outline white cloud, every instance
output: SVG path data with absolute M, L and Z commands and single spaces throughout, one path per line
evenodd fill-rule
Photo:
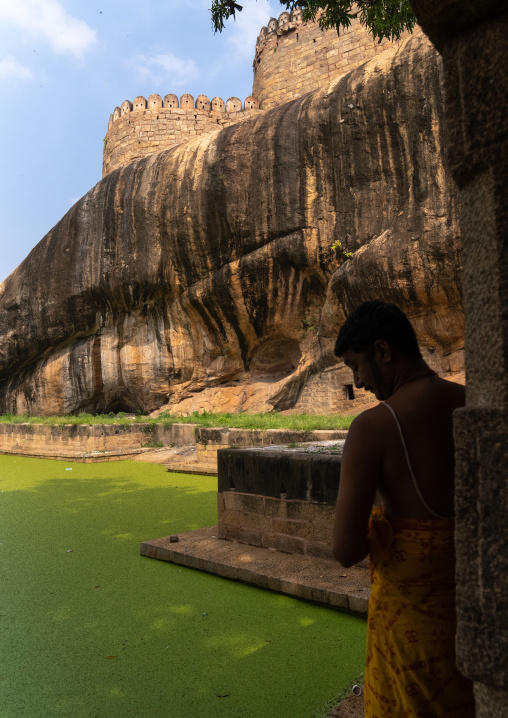
M 159 54 L 148 57 L 140 55 L 135 58 L 136 70 L 139 79 L 145 81 L 150 81 L 156 84 L 165 83 L 170 83 L 173 88 L 184 87 L 199 76 L 199 72 L 196 63 L 192 60 L 183 60 L 170 53 Z
M 33 79 L 33 72 L 27 67 L 18 62 L 14 56 L 9 55 L 0 60 L 0 80 L 10 80 L 27 81 Z
M 229 35 L 227 41 L 232 48 L 238 58 L 252 57 L 258 35 L 262 27 L 267 25 L 271 17 L 278 17 L 284 9 L 282 6 L 273 6 L 266 0 L 246 0 L 238 3 L 244 7 L 242 11 L 236 13 L 235 20 L 229 19 L 227 25 L 229 31 Z
M 69 15 L 64 7 L 56 0 L 0 0 L 0 20 L 34 37 L 42 38 L 47 41 L 55 52 L 63 54 L 69 54 L 79 57 L 96 41 L 96 32 L 84 21 Z

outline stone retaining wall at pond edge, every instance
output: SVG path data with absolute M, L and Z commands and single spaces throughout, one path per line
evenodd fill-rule
M 146 447 L 194 444 L 196 424 L 175 424 L 167 428 L 160 424 L 140 423 L 128 425 L 124 424 L 108 425 L 57 425 L 18 423 L 14 424 L 0 424 L 0 453 L 42 454 L 63 452 L 67 456 L 77 453 L 98 453 L 136 450 Z
M 310 431 L 279 429 L 263 430 L 212 428 L 201 427 L 196 424 L 175 424 L 166 428 L 160 423 L 73 425 L 57 425 L 26 423 L 0 424 L 0 453 L 7 453 L 65 459 L 76 458 L 90 460 L 108 460 L 112 458 L 128 458 L 129 453 L 137 453 L 160 447 L 196 446 L 196 457 L 192 462 L 216 466 L 218 449 L 225 448 L 279 445 L 283 443 L 295 445 L 307 442 L 343 439 L 348 431 L 336 430 L 322 430 Z

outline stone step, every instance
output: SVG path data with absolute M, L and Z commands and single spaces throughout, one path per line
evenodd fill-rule
M 170 472 L 178 473 L 201 474 L 211 476 L 217 476 L 217 462 L 201 462 L 196 460 L 196 461 L 181 462 L 171 461 L 165 463 L 166 470 Z
M 345 569 L 333 560 L 285 553 L 266 548 L 260 548 L 218 538 L 218 528 L 213 526 L 178 535 L 178 542 L 171 541 L 169 536 L 143 542 L 140 548 L 141 555 L 151 558 L 174 563 L 254 585 L 277 592 L 337 609 L 347 610 L 366 617 L 370 592 L 370 579 L 368 570 L 360 565 Z

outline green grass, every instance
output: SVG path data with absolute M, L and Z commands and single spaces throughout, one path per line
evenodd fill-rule
M 0 415 L 0 423 L 6 423 L 10 424 L 15 423 L 44 424 L 51 425 L 83 425 L 106 424 L 124 424 L 129 425 L 135 422 L 152 422 L 157 421 L 145 415 L 140 415 L 134 418 L 123 412 L 117 414 L 112 413 L 106 414 L 95 414 L 81 413 L 77 415 L 41 416 L 32 416 L 27 414 L 19 415 L 9 413 Z
M 241 414 L 204 412 L 200 414 L 196 412 L 186 417 L 170 417 L 163 414 L 157 419 L 162 422 L 183 423 L 195 423 L 205 427 L 230 427 L 248 429 L 295 429 L 309 431 L 319 429 L 348 429 L 353 420 L 353 416 L 300 414 L 284 415 L 276 412 L 270 413 Z
M 54 425 L 77 424 L 131 424 L 135 422 L 154 423 L 161 423 L 168 427 L 176 423 L 188 423 L 197 424 L 204 427 L 229 427 L 251 429 L 294 429 L 310 431 L 320 429 L 348 429 L 355 416 L 294 414 L 290 415 L 283 415 L 276 412 L 270 413 L 243 414 L 201 412 L 195 412 L 188 416 L 172 416 L 163 413 L 155 419 L 142 414 L 134 417 L 121 412 L 117 414 L 87 414 L 41 417 L 25 415 L 4 414 L 0 416 L 0 423 L 28 423 L 33 424 L 40 423 Z
M 365 622 L 358 618 L 193 570 L 139 556 L 139 543 L 144 540 L 214 524 L 216 520 L 216 478 L 168 473 L 161 466 L 132 462 L 79 464 L 0 455 L 0 718 L 196 718 L 305 718 L 325 716 L 325 706 L 362 673 L 364 657 Z

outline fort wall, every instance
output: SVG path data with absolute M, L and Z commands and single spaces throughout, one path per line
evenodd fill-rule
M 138 96 L 133 101 L 125 100 L 120 107 L 116 107 L 109 119 L 107 134 L 104 139 L 103 176 L 125 163 L 177 146 L 195 137 L 237 123 L 256 114 L 297 98 L 308 92 L 327 87 L 330 83 L 391 46 L 392 42 L 386 39 L 378 44 L 355 17 L 350 27 L 338 36 L 335 29 L 322 31 L 317 22 L 303 22 L 301 8 L 295 8 L 291 14 L 285 11 L 277 18 L 271 18 L 267 26 L 262 28 L 257 40 L 254 62 L 254 81 L 252 94 L 242 103 L 239 98 L 231 97 L 225 102 L 217 96 L 210 100 L 206 95 L 199 95 L 196 100 L 186 92 L 180 98 L 171 92 L 163 98 L 156 93 L 148 97 Z M 417 26 L 413 34 L 421 32 Z M 397 43 L 407 37 L 406 32 Z
M 394 43 L 386 38 L 380 43 L 374 40 L 357 18 L 353 19 L 349 28 L 338 35 L 335 29 L 322 31 L 317 22 L 303 22 L 301 8 L 295 8 L 291 15 L 285 11 L 278 18 L 271 18 L 267 26 L 262 28 L 257 40 L 255 58 L 253 63 L 254 73 L 253 92 L 264 111 L 299 97 L 308 92 L 327 87 L 334 80 L 357 67 L 375 55 L 381 53 Z M 406 31 L 395 44 L 410 36 Z M 412 35 L 420 33 L 421 29 L 417 25 Z
M 142 157 L 174 147 L 195 137 L 236 123 L 259 113 L 258 101 L 250 95 L 243 104 L 239 98 L 233 97 L 224 102 L 221 98 L 215 97 L 211 101 L 204 95 L 200 95 L 195 101 L 191 94 L 185 93 L 179 98 L 173 94 L 167 94 L 163 101 L 160 95 L 151 95 L 148 100 L 141 96 L 136 97 L 133 102 L 127 100 L 111 114 L 108 124 L 108 130 L 104 141 L 103 164 L 103 177 L 121 165 Z

